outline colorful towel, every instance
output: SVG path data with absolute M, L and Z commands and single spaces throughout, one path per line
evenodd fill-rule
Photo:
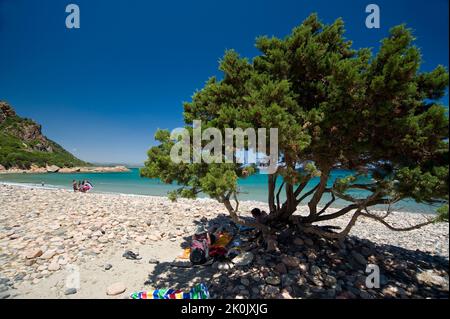
M 181 290 L 167 289 L 158 289 L 153 291 L 149 291 L 137 292 L 130 295 L 130 299 L 209 299 L 209 292 L 206 286 L 202 283 L 195 286 L 187 293 Z

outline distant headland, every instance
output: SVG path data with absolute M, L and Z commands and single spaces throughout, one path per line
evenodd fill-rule
M 7 169 L 0 164 L 0 174 L 4 173 L 2 174 L 12 173 L 10 174 L 19 173 L 41 174 L 48 173 L 65 173 L 69 174 L 76 173 L 100 173 L 123 172 L 128 172 L 130 171 L 127 167 L 123 166 L 111 166 L 113 167 L 105 166 L 94 166 L 72 167 L 58 167 L 57 165 L 53 165 L 42 167 L 37 166 L 33 164 L 29 169 L 24 169 L 13 167 Z
M 76 171 L 97 169 L 103 171 L 105 169 L 93 168 L 91 164 L 79 159 L 59 145 L 42 134 L 42 129 L 41 125 L 30 119 L 18 116 L 13 108 L 6 102 L 0 100 L 0 172 L 30 172 L 34 173 Z

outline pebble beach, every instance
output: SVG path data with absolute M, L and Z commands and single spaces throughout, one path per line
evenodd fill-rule
M 0 298 L 128 298 L 132 292 L 162 288 L 188 289 L 197 283 L 204 282 L 210 284 L 211 298 L 448 298 L 449 223 L 438 223 L 408 232 L 393 232 L 373 220 L 360 218 L 345 243 L 323 242 L 319 239 L 303 237 L 300 233 L 291 244 L 280 241 L 280 253 L 264 255 L 260 248 L 249 245 L 244 248 L 249 262 L 240 265 L 232 262 L 200 267 L 179 267 L 175 263 L 183 251 L 183 247 L 199 223 L 209 223 L 227 219 L 227 211 L 221 203 L 208 199 L 170 201 L 165 197 L 91 193 L 86 194 L 60 189 L 49 189 L 0 184 Z M 365 264 L 372 261 L 382 266 L 382 288 L 370 289 L 360 286 L 365 276 Z M 406 227 L 423 221 L 424 217 L 418 214 L 394 212 L 387 220 L 397 227 Z M 253 206 L 266 209 L 265 203 L 246 201 L 240 204 L 242 215 L 248 215 Z M 345 227 L 348 217 L 344 216 L 326 224 Z M 140 256 L 135 261 L 122 257 L 125 251 L 131 251 Z M 302 214 L 306 209 L 301 207 L 298 213 Z

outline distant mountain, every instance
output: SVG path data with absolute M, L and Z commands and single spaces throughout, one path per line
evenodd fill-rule
M 121 162 L 91 162 L 92 165 L 102 167 L 111 167 L 124 166 L 130 168 L 137 168 L 144 167 L 144 165 L 143 163 L 139 163 Z
M 14 167 L 22 169 L 29 169 L 32 165 L 42 167 L 53 165 L 61 167 L 87 166 L 90 164 L 78 159 L 59 145 L 46 137 L 42 134 L 40 125 L 29 119 L 19 117 L 11 106 L 7 102 L 0 101 L 0 165 L 7 169 Z

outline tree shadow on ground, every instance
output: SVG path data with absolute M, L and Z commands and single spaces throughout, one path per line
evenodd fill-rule
M 278 236 L 280 252 L 267 253 L 260 247 L 243 249 L 252 252 L 255 257 L 251 265 L 245 266 L 236 266 L 228 270 L 220 270 L 210 265 L 206 266 L 180 267 L 168 262 L 156 264 L 154 270 L 148 275 L 146 287 L 157 289 L 166 288 L 180 289 L 187 291 L 198 283 L 206 284 L 213 298 L 341 298 L 345 299 L 362 298 L 448 298 L 448 278 L 449 262 L 447 258 L 416 250 L 412 250 L 390 245 L 379 245 L 368 240 L 350 236 L 342 242 L 330 241 L 320 238 L 296 234 L 294 230 Z M 197 221 L 197 225 L 202 223 L 207 227 L 226 225 L 229 231 L 237 229 L 226 215 L 220 215 L 213 219 Z M 367 276 L 373 271 L 366 271 L 368 264 L 377 265 L 380 271 L 380 288 L 367 288 L 366 283 Z M 186 236 L 181 246 L 180 251 L 190 245 L 190 236 Z M 421 272 L 430 273 L 419 280 L 417 276 Z M 293 238 L 299 238 L 302 243 L 293 244 Z M 290 263 L 285 260 L 287 255 L 293 257 Z M 269 285 L 268 277 L 272 278 Z

